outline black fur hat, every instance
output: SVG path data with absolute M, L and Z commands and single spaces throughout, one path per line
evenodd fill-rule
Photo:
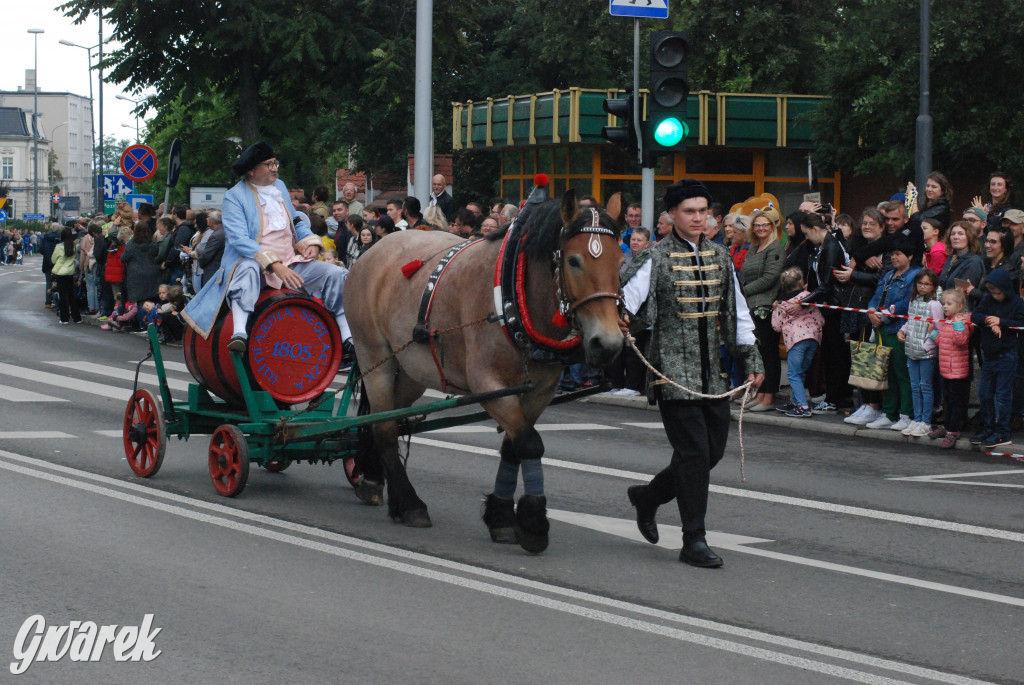
M 231 169 L 239 176 L 243 176 L 259 164 L 273 158 L 275 155 L 272 147 L 267 143 L 263 141 L 259 141 L 245 149 L 233 164 Z
M 713 200 L 710 191 L 699 181 L 692 179 L 683 179 L 671 185 L 667 188 L 664 196 L 664 204 L 666 212 L 671 210 L 687 199 L 694 197 L 705 197 L 710 205 Z

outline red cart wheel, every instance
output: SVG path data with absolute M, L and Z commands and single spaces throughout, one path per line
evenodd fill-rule
M 211 436 L 209 451 L 209 469 L 214 486 L 221 495 L 231 497 L 238 495 L 246 485 L 250 463 L 245 436 L 236 425 L 226 424 L 218 427 Z
M 287 469 L 292 463 L 291 459 L 282 458 L 280 459 L 268 462 L 265 466 L 266 470 L 273 473 L 278 473 Z
M 166 447 L 166 427 L 159 403 L 149 391 L 139 388 L 129 401 L 125 413 L 123 427 L 123 437 L 125 452 L 130 468 L 140 477 L 149 477 L 157 473 L 162 464 Z

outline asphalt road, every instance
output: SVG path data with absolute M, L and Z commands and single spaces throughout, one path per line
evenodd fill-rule
M 708 541 L 726 560 L 722 570 L 695 569 L 678 562 L 679 514 L 668 506 L 659 512 L 662 544 L 650 546 L 637 533 L 624 489 L 661 469 L 670 454 L 655 412 L 590 403 L 552 407 L 541 420 L 552 531 L 549 551 L 539 556 L 491 543 L 479 516 L 482 496 L 492 488 L 500 439 L 490 422 L 413 437 L 409 473 L 431 512 L 434 528 L 413 530 L 389 522 L 385 510 L 359 504 L 339 467 L 296 465 L 277 475 L 254 467 L 245 491 L 234 500 L 217 496 L 209 480 L 206 436 L 169 440 L 163 468 L 151 479 L 136 478 L 125 461 L 119 433 L 136 363 L 148 351 L 145 339 L 82 325 L 61 326 L 43 307 L 38 259 L 19 267 L 0 267 L 0 641 L 0 654 L 16 663 L 19 632 L 29 617 L 40 614 L 51 628 L 86 620 L 101 625 L 139 626 L 150 613 L 158 657 L 149 661 L 117 662 L 108 646 L 98 662 L 40 661 L 16 677 L 4 666 L 0 682 L 38 683 L 341 683 L 401 681 L 431 683 L 643 683 L 1022 682 L 1024 670 L 1019 641 L 1024 608 L 1024 512 L 1020 506 L 1024 464 L 973 453 L 746 424 L 746 482 L 741 481 L 736 427 L 726 457 L 712 475 Z M 178 348 L 164 348 L 173 395 L 182 400 L 189 380 Z M 143 368 L 142 387 L 152 388 L 150 366 Z

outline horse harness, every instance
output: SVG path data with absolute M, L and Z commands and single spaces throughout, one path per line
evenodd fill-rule
M 527 232 L 521 215 L 509 228 L 502 242 L 496 262 L 493 289 L 495 311 L 485 321 L 491 323 L 500 323 L 508 339 L 516 346 L 538 360 L 551 363 L 570 363 L 573 352 L 582 342 L 582 336 L 576 333 L 565 339 L 559 340 L 545 335 L 536 329 L 530 316 L 526 300 L 526 259 L 523 253 Z M 430 345 L 431 353 L 439 372 L 442 390 L 446 391 L 447 383 L 437 348 L 438 331 L 429 326 L 429 317 L 432 304 L 441 277 L 453 260 L 480 239 L 471 239 L 452 246 L 434 267 L 423 290 L 416 324 L 413 330 L 413 341 Z M 562 265 L 562 245 L 567 227 L 562 226 L 559 247 L 553 254 L 554 276 L 557 282 L 558 312 L 552 322 L 561 327 L 568 326 L 574 319 L 575 312 L 590 302 L 600 299 L 614 299 L 621 307 L 621 292 L 597 291 L 575 301 L 568 289 Z M 599 213 L 591 207 L 591 222 L 579 231 L 591 235 L 587 249 L 596 260 L 604 252 L 599 236 L 606 235 L 615 238 L 615 232 L 599 225 Z

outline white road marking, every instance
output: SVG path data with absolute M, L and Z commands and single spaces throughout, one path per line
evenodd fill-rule
M 946 531 L 1024 543 L 1024 533 L 902 514 L 779 495 L 712 484 L 709 491 L 719 494 L 847 515 L 936 529 Z M 554 467 L 563 468 L 648 483 L 654 475 L 553 459 L 544 457 L 544 465 Z M 495 457 L 500 457 L 497 450 L 413 436 L 411 442 L 438 448 L 455 450 Z
M 585 605 L 596 605 L 696 628 L 767 643 L 775 647 L 801 651 L 862 666 L 954 685 L 990 685 L 985 681 L 858 653 L 653 608 L 422 554 L 206 502 L 0 450 L 0 456 L 36 467 L 31 468 L 0 461 L 0 468 L 197 521 L 448 584 L 636 630 L 784 665 L 876 685 L 902 683 L 887 677 L 671 627 L 595 609 Z M 345 545 L 483 578 L 494 582 L 488 583 L 391 559 L 337 547 L 308 538 L 318 538 Z M 215 512 L 211 515 L 130 494 L 123 490 Z M 260 528 L 252 524 L 261 524 L 292 532 L 296 535 Z M 543 594 L 512 590 L 509 586 L 520 586 Z M 574 604 L 550 597 L 562 597 L 582 603 Z M 112 486 L 118 489 L 91 484 L 86 479 Z M 248 522 L 235 521 L 233 517 L 244 517 Z M 66 474 L 71 477 L 56 475 L 53 471 Z
M 7 439 L 58 439 L 73 438 L 77 436 L 57 431 L 0 431 L 0 440 Z
M 0 385 L 0 400 L 5 400 L 15 402 L 66 402 L 67 400 L 22 389 L 10 386 Z
M 665 425 L 661 422 L 629 422 L 622 424 L 629 426 L 647 429 L 663 429 Z
M 83 361 L 74 361 L 66 362 L 50 361 L 46 364 L 59 365 L 67 365 L 79 371 L 130 381 L 134 381 L 135 375 L 134 370 L 114 368 L 106 365 Z M 157 375 L 139 373 L 138 379 L 140 384 L 159 386 L 159 379 Z M 173 390 L 188 391 L 189 382 L 167 378 L 168 387 Z
M 584 431 L 607 430 L 619 430 L 617 427 L 600 424 L 588 423 L 565 423 L 559 424 L 554 423 L 550 424 L 536 424 L 534 427 L 539 431 Z M 464 426 L 456 426 L 429 431 L 429 433 L 496 433 L 496 428 L 492 426 L 466 425 Z
M 183 362 L 174 362 L 164 359 L 163 364 L 166 370 L 184 373 L 190 375 L 188 368 Z M 155 369 L 155 361 L 151 360 L 147 360 L 143 365 Z M 131 365 L 133 369 L 137 362 L 129 361 L 127 363 Z
M 946 474 L 908 477 L 895 477 L 886 479 L 896 481 L 925 482 L 945 484 L 960 484 L 987 487 L 1024 489 L 1024 484 L 981 482 L 977 481 L 957 480 L 961 478 L 972 478 L 1005 475 L 1024 475 L 1024 468 L 1019 469 L 998 471 Z
M 929 590 L 1000 603 L 1012 606 L 1024 607 L 1024 598 L 1002 595 L 908 577 L 787 554 L 752 548 L 746 545 L 774 542 L 769 540 L 739 536 L 709 531 L 707 535 L 709 546 L 768 558 L 779 561 L 925 589 Z M 634 521 L 581 513 L 548 509 L 548 518 L 593 530 L 648 543 L 641 537 Z M 659 545 L 677 552 L 681 544 L 677 527 L 659 525 Z
M 123 438 L 123 430 L 96 430 L 92 432 L 104 437 L 119 438 Z
M 58 386 L 70 396 L 75 392 L 91 394 L 127 402 L 131 395 L 130 388 L 121 388 L 77 379 L 70 376 L 49 373 L 0 362 L 0 374 L 7 375 L 49 385 Z

